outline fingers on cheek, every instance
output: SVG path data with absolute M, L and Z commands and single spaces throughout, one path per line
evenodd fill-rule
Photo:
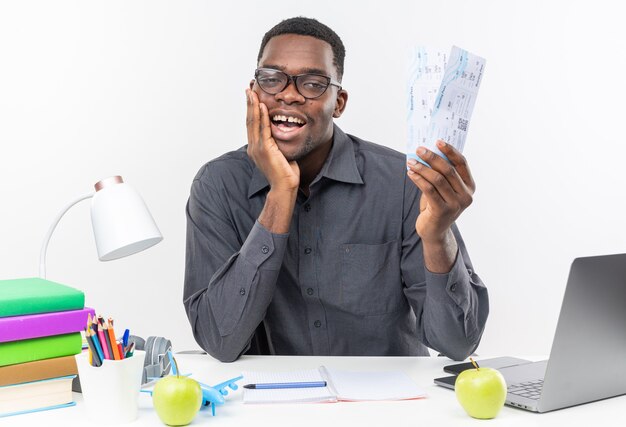
M 468 194 L 461 200 L 461 206 L 462 204 L 463 208 L 467 208 L 469 206 L 473 203 L 473 199 L 472 195 Z

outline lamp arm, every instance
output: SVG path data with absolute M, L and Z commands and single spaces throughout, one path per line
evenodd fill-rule
M 63 208 L 55 218 L 48 231 L 44 238 L 41 248 L 40 252 L 39 273 L 40 278 L 46 279 L 46 267 L 45 263 L 48 244 L 53 233 L 57 225 L 65 213 L 72 207 L 76 204 L 83 200 L 94 197 L 95 192 L 90 192 L 79 197 L 71 202 Z

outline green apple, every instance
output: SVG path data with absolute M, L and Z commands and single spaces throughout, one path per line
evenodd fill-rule
M 507 388 L 506 383 L 500 372 L 494 369 L 484 367 L 478 368 L 476 364 L 476 369 L 469 369 L 464 371 L 459 374 L 455 382 L 455 392 L 458 400 L 467 413 L 472 417 L 480 419 L 490 419 L 496 417 L 506 400 Z
M 193 420 L 200 408 L 202 403 L 202 391 L 198 382 L 188 377 L 175 375 L 169 375 L 159 380 L 154 387 L 152 396 L 153 400 L 153 405 L 159 417 L 163 423 L 172 426 L 181 426 L 189 424 Z

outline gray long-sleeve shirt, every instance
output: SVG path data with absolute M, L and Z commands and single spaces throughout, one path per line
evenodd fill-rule
M 324 355 L 428 355 L 426 345 L 456 360 L 466 358 L 478 345 L 488 314 L 488 291 L 474 271 L 459 231 L 452 226 L 460 250 L 449 274 L 433 274 L 425 268 L 421 241 L 414 228 L 419 209 L 419 189 L 406 177 L 405 154 L 345 134 L 335 125 L 332 149 L 322 169 L 311 185 L 309 198 L 299 193 L 288 234 L 272 234 L 256 221 L 265 203 L 270 184 L 246 154 L 246 147 L 226 154 L 204 165 L 194 179 L 187 207 L 187 236 L 184 305 L 197 342 L 212 356 L 223 361 L 233 361 L 243 354 Z

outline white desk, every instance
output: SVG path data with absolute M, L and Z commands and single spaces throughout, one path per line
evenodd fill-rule
M 434 385 L 433 378 L 444 376 L 442 366 L 452 363 L 448 358 L 370 357 L 295 357 L 273 356 L 246 356 L 233 363 L 227 364 L 221 363 L 205 355 L 176 355 L 181 372 L 192 372 L 195 379 L 210 384 L 215 384 L 240 374 L 244 370 L 270 370 L 274 371 L 308 369 L 323 365 L 346 370 L 400 370 L 408 374 L 428 395 L 427 399 L 392 402 L 347 402 L 320 404 L 285 404 L 257 405 L 243 404 L 241 389 L 230 393 L 225 404 L 217 407 L 217 415 L 212 418 L 210 409 L 203 409 L 193 421 L 192 426 L 313 426 L 318 427 L 343 426 L 406 426 L 417 427 L 438 425 L 527 426 L 541 425 L 550 426 L 564 426 L 625 425 L 622 418 L 626 404 L 626 396 L 619 397 L 544 414 L 537 414 L 505 406 L 496 419 L 488 421 L 475 420 L 467 416 L 456 400 L 454 392 Z M 78 406 L 0 419 L 0 426 L 93 426 L 86 420 L 81 394 L 74 394 Z M 140 399 L 139 419 L 125 426 L 163 426 L 151 405 L 151 398 L 142 392 Z

